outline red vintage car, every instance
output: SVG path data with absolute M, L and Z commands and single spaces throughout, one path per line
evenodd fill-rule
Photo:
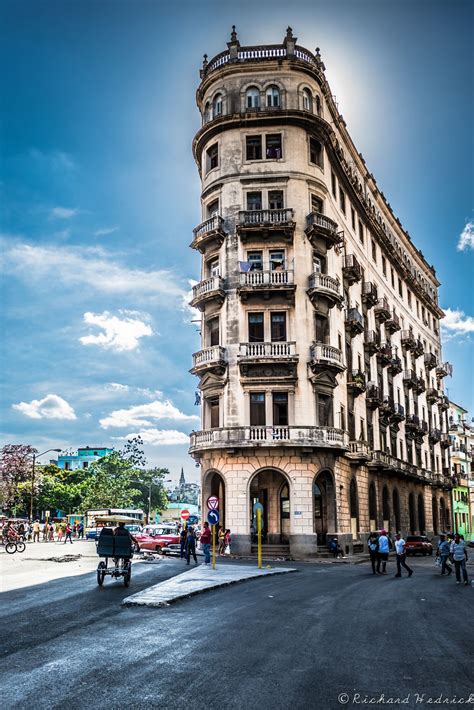
M 164 548 L 171 544 L 179 544 L 180 539 L 175 529 L 165 526 L 154 526 L 148 530 L 145 529 L 144 531 L 133 535 L 136 541 L 137 546 L 136 551 L 145 550 L 162 553 Z
M 420 535 L 411 535 L 406 538 L 405 550 L 407 555 L 414 555 L 418 553 L 426 556 L 427 554 L 432 555 L 433 553 L 433 546 L 430 540 L 426 536 Z

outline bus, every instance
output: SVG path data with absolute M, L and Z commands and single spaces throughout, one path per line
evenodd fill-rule
M 103 508 L 103 509 L 86 510 L 86 528 L 88 529 L 96 527 L 96 518 L 106 515 L 122 515 L 136 520 L 136 524 L 142 526 L 144 523 L 144 511 L 140 509 Z

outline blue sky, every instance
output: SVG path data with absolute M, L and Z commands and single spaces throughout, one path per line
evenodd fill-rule
M 445 380 L 451 397 L 474 413 L 474 397 L 471 370 L 474 326 L 472 290 L 474 238 L 471 50 L 472 2 L 369 1 L 296 2 L 220 2 L 62 1 L 3 1 L 0 9 L 2 77 L 0 81 L 1 123 L 2 356 L 1 441 L 31 443 L 38 448 L 119 445 L 126 434 L 145 432 L 149 462 L 169 467 L 175 477 L 182 465 L 191 479 L 198 474 L 187 452 L 184 434 L 199 426 L 194 399 L 196 380 L 188 373 L 192 352 L 200 347 L 197 327 L 185 305 L 192 280 L 199 277 L 199 257 L 188 246 L 200 217 L 198 176 L 191 154 L 191 140 L 200 124 L 194 98 L 204 51 L 211 57 L 226 48 L 231 25 L 236 24 L 241 44 L 279 43 L 290 24 L 300 44 L 312 50 L 320 46 L 328 79 L 356 145 L 412 239 L 438 271 L 441 307 L 446 308 L 444 356 L 455 365 L 454 378 Z

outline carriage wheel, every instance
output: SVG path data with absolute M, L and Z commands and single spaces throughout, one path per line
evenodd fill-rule
M 131 579 L 131 564 L 132 563 L 128 562 L 124 571 L 124 585 L 125 587 L 129 587 Z
M 13 542 L 7 542 L 5 545 L 5 549 L 8 554 L 13 554 L 17 549 L 17 545 Z
M 20 541 L 16 543 L 17 549 L 20 553 L 24 552 L 26 548 L 25 543 L 22 541 Z
M 101 561 L 98 566 L 97 571 L 97 581 L 99 586 L 102 586 L 104 581 L 105 576 L 105 572 L 106 566 L 105 562 Z

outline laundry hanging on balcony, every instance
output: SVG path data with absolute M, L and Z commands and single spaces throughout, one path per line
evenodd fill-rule
M 246 273 L 252 270 L 252 268 L 253 264 L 249 262 L 239 261 L 239 265 L 240 271 Z

